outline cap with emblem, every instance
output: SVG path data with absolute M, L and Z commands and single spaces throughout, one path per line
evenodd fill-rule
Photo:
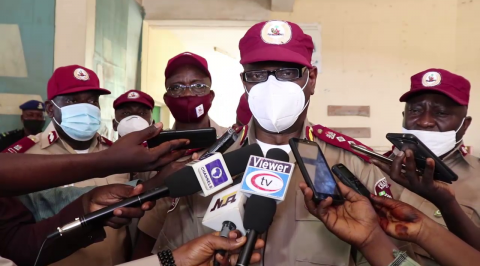
M 211 80 L 211 75 L 208 69 L 208 64 L 205 58 L 202 57 L 196 54 L 189 52 L 184 52 L 170 59 L 167 64 L 165 71 L 165 77 L 166 79 L 170 77 L 178 68 L 184 65 L 193 65 L 197 67 L 206 73 Z
M 135 90 L 129 90 L 123 94 L 118 97 L 113 103 L 113 108 L 116 109 L 121 105 L 125 103 L 140 103 L 145 105 L 151 109 L 155 108 L 154 107 L 154 99 L 148 94 L 141 91 Z
M 442 93 L 461 105 L 468 105 L 471 85 L 469 81 L 463 77 L 442 69 L 428 69 L 412 76 L 411 79 L 411 86 L 410 91 L 402 95 L 400 99 L 401 102 L 406 102 L 409 98 L 422 92 L 435 92 Z
M 248 100 L 245 93 L 240 98 L 239 104 L 236 111 L 237 117 L 237 118 L 243 125 L 247 125 L 251 119 L 252 115 L 252 114 L 249 107 Z
M 47 94 L 48 100 L 52 100 L 55 96 L 79 92 L 88 91 L 96 91 L 100 94 L 110 94 L 110 91 L 102 88 L 100 88 L 99 80 L 96 74 L 91 70 L 78 65 L 68 65 L 70 66 L 61 67 L 57 68 L 48 82 L 47 89 Z
M 241 57 L 240 64 L 246 64 L 264 61 L 276 61 L 296 63 L 311 68 L 312 54 L 314 49 L 314 45 L 311 36 L 305 34 L 301 28 L 297 24 L 286 21 L 267 21 L 256 24 L 249 29 L 245 35 L 240 41 L 239 46 Z
M 28 101 L 19 106 L 20 109 L 24 111 L 25 110 L 37 110 L 44 111 L 45 109 L 44 103 L 36 100 L 31 100 L 29 101 Z

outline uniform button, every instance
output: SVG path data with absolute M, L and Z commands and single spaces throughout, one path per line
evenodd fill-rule
M 441 211 L 440 213 L 440 210 L 436 210 L 433 215 L 435 216 L 433 217 L 440 218 L 442 217 Z
M 319 134 L 320 134 L 324 131 L 322 129 L 318 129 L 317 132 Z

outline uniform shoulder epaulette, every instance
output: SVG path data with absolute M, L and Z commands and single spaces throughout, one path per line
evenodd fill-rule
M 102 136 L 101 135 L 101 139 L 100 139 L 102 143 L 106 144 L 108 146 L 112 146 L 113 144 L 113 142 L 106 138 Z
M 353 150 L 350 145 L 353 144 L 363 147 L 369 150 L 373 151 L 374 150 L 355 139 L 348 136 L 335 131 L 321 125 L 315 125 L 308 129 L 307 127 L 307 134 L 312 134 L 321 140 L 329 144 L 348 151 L 359 157 L 370 164 L 370 158 L 367 156 Z
M 0 153 L 24 153 L 27 151 L 37 143 L 36 139 L 32 136 L 28 136 L 30 137 L 25 137 L 21 139 L 4 150 Z

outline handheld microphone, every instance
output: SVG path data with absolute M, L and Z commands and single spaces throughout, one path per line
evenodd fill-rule
M 258 235 L 265 233 L 272 222 L 276 211 L 277 202 L 273 199 L 264 197 L 256 195 L 252 195 L 251 197 L 247 199 L 245 210 L 244 222 L 244 226 L 247 230 L 247 241 L 240 252 L 236 266 L 248 266 L 250 262 L 251 256 L 253 252 Z
M 284 200 L 294 168 L 294 164 L 288 162 L 289 158 L 288 154 L 281 149 L 275 148 L 269 150 L 265 158 L 255 156 L 251 156 L 249 162 L 245 171 L 243 181 L 241 185 L 241 191 L 249 195 L 245 208 L 244 227 L 248 230 L 246 243 L 242 249 L 236 266 L 248 266 L 258 235 L 263 233 L 267 230 L 271 223 L 276 210 L 276 204 Z
M 293 163 L 289 163 L 289 157 L 286 152 L 277 148 L 268 150 L 266 158 L 252 155 L 249 160 L 247 167 L 245 170 L 241 188 L 240 190 L 248 197 L 254 194 L 274 199 L 279 203 L 285 199 L 286 194 L 293 172 L 295 166 Z
M 200 160 L 204 159 L 208 154 L 216 152 L 224 153 L 238 138 L 238 132 L 232 128 L 229 128 L 206 152 L 205 154 L 200 157 Z
M 227 238 L 230 231 L 237 229 L 245 236 L 245 230 L 243 227 L 244 205 L 247 199 L 243 193 L 239 191 L 240 187 L 240 183 L 227 189 L 215 195 L 212 200 L 202 221 L 203 225 L 216 231 L 220 231 L 220 236 Z M 216 254 L 218 253 L 225 257 L 225 250 L 217 250 L 214 254 L 214 265 L 218 266 L 220 264 L 215 259 Z
M 57 228 L 56 236 L 60 236 L 69 231 L 79 227 L 85 227 L 100 222 L 113 216 L 113 211 L 120 207 L 130 207 L 141 206 L 144 202 L 156 200 L 163 197 L 170 197 L 175 198 L 192 195 L 200 191 L 207 195 L 209 195 L 228 186 L 232 181 L 229 173 L 238 174 L 242 172 L 251 155 L 255 155 L 262 154 L 261 148 L 257 144 L 250 145 L 227 154 L 223 157 L 219 154 L 212 154 L 210 158 L 200 161 L 185 167 L 179 170 L 167 177 L 164 183 L 165 185 L 146 192 L 140 195 L 129 198 L 112 205 L 88 214 L 79 218 L 72 222 Z M 217 170 L 221 170 L 221 175 L 218 174 Z M 214 170 L 215 166 L 220 169 Z M 204 187 L 207 189 L 203 192 Z

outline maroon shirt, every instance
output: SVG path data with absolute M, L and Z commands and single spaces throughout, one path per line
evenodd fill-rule
M 81 198 L 74 201 L 67 206 L 54 216 L 36 223 L 32 214 L 17 198 L 0 198 L 0 256 L 10 259 L 19 266 L 26 265 L 30 266 L 34 265 L 38 253 L 43 242 L 48 235 L 56 230 L 56 228 L 73 221 L 78 217 L 84 214 L 84 211 Z M 102 241 L 105 237 L 105 232 L 102 227 L 92 230 L 80 229 L 56 239 L 52 241 L 47 241 L 43 249 L 40 261 L 37 265 L 46 265 L 67 257 L 78 249 L 83 248 L 91 244 Z

